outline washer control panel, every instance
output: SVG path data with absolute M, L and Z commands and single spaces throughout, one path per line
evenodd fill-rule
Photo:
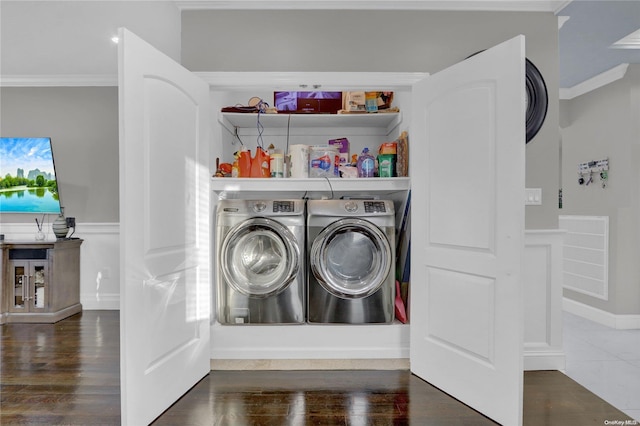
M 384 201 L 364 201 L 364 206 L 366 214 L 367 213 L 386 213 L 386 206 Z
M 285 213 L 294 212 L 295 208 L 294 202 L 292 201 L 273 201 L 273 212 L 276 213 Z
M 261 201 L 254 203 L 253 210 L 256 212 L 261 212 L 265 210 L 267 206 L 267 205 L 265 202 Z
M 345 203 L 344 207 L 347 212 L 352 213 L 356 212 L 358 210 L 358 206 L 357 202 L 353 201 L 349 201 Z

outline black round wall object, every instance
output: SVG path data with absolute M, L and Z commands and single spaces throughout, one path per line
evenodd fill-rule
M 548 106 L 548 95 L 546 85 L 541 74 L 535 65 L 528 59 L 526 59 L 526 99 L 527 103 L 526 114 L 526 143 L 529 143 L 536 135 L 542 126 L 546 117 Z
M 526 59 L 525 80 L 526 92 L 526 143 L 529 143 L 536 135 L 542 126 L 546 117 L 548 106 L 548 94 L 545 82 L 541 74 L 535 65 L 528 59 Z M 479 51 L 467 57 L 469 58 L 483 51 Z

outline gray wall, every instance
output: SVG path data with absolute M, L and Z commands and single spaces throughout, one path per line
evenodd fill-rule
M 640 193 L 640 65 L 630 65 L 624 78 L 615 82 L 568 101 L 562 101 L 562 170 L 563 204 L 562 214 L 609 216 L 609 300 L 606 301 L 569 290 L 564 291 L 566 297 L 615 314 L 640 314 Z M 588 187 L 578 185 L 577 167 L 579 163 L 606 157 L 610 160 L 609 182 L 606 189 L 602 189 L 598 181 Z
M 551 13 L 392 11 L 184 11 L 182 18 L 182 63 L 192 71 L 355 71 L 436 72 L 463 59 L 473 53 L 490 47 L 519 34 L 526 35 L 527 57 L 536 64 L 545 78 L 549 93 L 549 111 L 544 126 L 527 148 L 526 185 L 543 189 L 543 205 L 526 207 L 526 225 L 528 229 L 557 228 L 557 192 L 559 183 L 558 124 L 557 18 Z M 1 135 L 43 134 L 53 136 L 65 213 L 83 222 L 118 222 L 118 154 L 117 88 L 1 88 Z M 6 222 L 34 221 L 32 217 L 3 215 L 0 220 Z
M 3 136 L 48 136 L 52 138 L 53 150 L 60 195 L 66 216 L 75 216 L 78 222 L 118 222 L 119 200 L 118 167 L 118 87 L 80 88 L 0 88 L 0 131 Z M 22 214 L 1 214 L 0 221 L 8 223 L 33 222 L 35 216 Z
M 342 11 L 183 11 L 182 32 L 182 61 L 185 66 L 194 71 L 274 71 L 425 72 L 434 73 L 462 60 L 468 56 L 520 34 L 525 34 L 527 56 L 539 69 L 544 77 L 549 90 L 549 110 L 545 124 L 526 150 L 527 160 L 526 185 L 543 189 L 543 206 L 527 206 L 525 226 L 529 229 L 557 228 L 559 175 L 558 78 L 557 18 L 551 13 L 408 11 Z

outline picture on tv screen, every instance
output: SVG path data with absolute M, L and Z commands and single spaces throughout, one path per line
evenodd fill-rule
M 60 202 L 50 138 L 18 138 L 0 137 L 0 213 L 27 213 L 60 214 Z

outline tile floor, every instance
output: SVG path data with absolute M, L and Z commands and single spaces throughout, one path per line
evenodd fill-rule
M 633 418 L 640 421 L 640 330 L 616 330 L 564 311 L 563 316 L 563 339 L 566 356 L 566 375 L 588 389 L 595 394 Z

